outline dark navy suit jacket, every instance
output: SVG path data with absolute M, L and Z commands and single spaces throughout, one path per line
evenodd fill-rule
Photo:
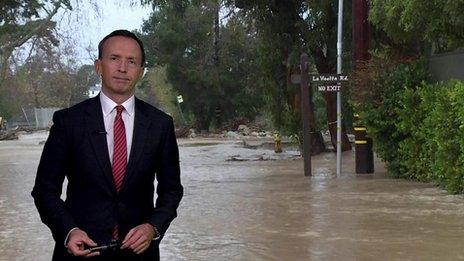
M 154 107 L 136 98 L 135 103 L 134 131 L 130 155 L 121 191 L 117 192 L 113 181 L 112 170 L 107 145 L 103 116 L 99 96 L 97 96 L 69 108 L 58 111 L 54 114 L 52 127 L 42 153 L 32 194 L 42 221 L 49 227 L 56 242 L 53 260 L 72 260 L 64 246 L 64 241 L 69 231 L 75 227 L 82 229 L 99 245 L 109 243 L 112 238 L 112 230 L 117 223 L 122 240 L 131 228 L 147 222 L 155 226 L 163 236 L 171 222 L 177 215 L 176 211 L 183 194 L 183 188 L 180 181 L 179 156 L 172 118 Z M 142 256 L 141 260 L 156 260 L 159 256 L 159 240 L 153 242 L 148 250 Z M 65 201 L 60 198 L 65 176 L 68 180 Z M 155 177 L 157 181 L 157 192 L 156 205 L 154 203 Z

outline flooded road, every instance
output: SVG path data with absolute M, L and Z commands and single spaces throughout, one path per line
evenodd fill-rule
M 464 197 L 449 195 L 429 184 L 386 178 L 381 164 L 376 162 L 376 175 L 354 175 L 354 153 L 346 152 L 343 156 L 343 171 L 341 179 L 335 178 L 335 154 L 329 153 L 313 157 L 313 178 L 304 177 L 302 161 L 291 152 L 276 156 L 271 150 L 247 149 L 239 141 L 180 140 L 181 165 L 185 195 L 178 212 L 179 216 L 173 223 L 161 245 L 162 260 L 464 260 Z M 25 135 L 20 141 L 0 141 L 0 260 L 50 260 L 53 245 L 50 231 L 41 223 L 30 196 L 42 147 L 38 143 L 45 134 Z

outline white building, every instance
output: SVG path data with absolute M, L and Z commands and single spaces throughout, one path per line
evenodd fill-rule
M 91 98 L 97 96 L 101 90 L 101 84 L 95 84 L 94 86 L 90 86 L 88 92 L 88 97 Z

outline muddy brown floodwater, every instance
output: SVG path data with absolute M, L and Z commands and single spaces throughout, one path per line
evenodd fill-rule
M 185 189 L 185 195 L 178 212 L 179 216 L 173 223 L 161 245 L 162 260 L 464 260 L 464 197 L 451 195 L 428 184 L 387 178 L 380 162 L 376 161 L 376 175 L 354 175 L 354 152 L 343 153 L 343 172 L 341 178 L 335 178 L 335 154 L 327 153 L 313 157 L 313 178 L 304 177 L 302 161 L 292 151 L 276 156 L 273 151 L 262 149 L 245 149 L 239 141 L 179 140 L 183 182 Z M 23 136 L 18 141 L 0 141 L 0 260 L 50 260 L 53 244 L 50 232 L 40 221 L 30 195 L 42 146 L 39 141 L 44 140 L 46 133 L 37 133 Z M 233 158 L 244 161 L 229 161 Z

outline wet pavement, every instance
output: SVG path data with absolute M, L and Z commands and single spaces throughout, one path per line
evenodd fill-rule
M 178 212 L 179 216 L 172 224 L 161 245 L 162 260 L 464 260 L 464 196 L 451 195 L 428 184 L 386 178 L 381 162 L 376 162 L 376 175 L 354 175 L 354 152 L 343 153 L 343 171 L 341 179 L 335 177 L 335 154 L 327 153 L 313 157 L 313 178 L 304 177 L 302 161 L 292 150 L 276 156 L 271 150 L 243 148 L 242 142 L 231 140 L 225 141 L 198 139 L 194 140 L 180 140 L 181 165 L 185 195 Z M 0 141 L 0 260 L 50 260 L 53 243 L 49 230 L 41 223 L 30 195 L 42 146 L 38 142 L 44 139 L 44 133 L 23 136 L 19 141 Z

